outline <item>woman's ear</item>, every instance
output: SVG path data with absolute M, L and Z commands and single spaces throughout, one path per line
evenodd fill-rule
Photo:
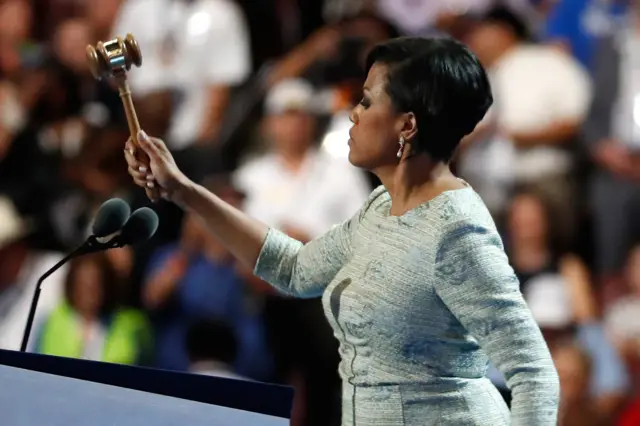
M 417 122 L 415 114 L 411 112 L 402 115 L 402 128 L 400 134 L 406 141 L 412 141 L 418 133 Z

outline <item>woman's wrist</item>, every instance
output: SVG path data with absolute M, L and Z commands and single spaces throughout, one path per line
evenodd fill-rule
M 198 185 L 187 177 L 183 175 L 177 182 L 175 189 L 171 192 L 171 201 L 178 205 L 184 209 L 190 209 L 193 198 L 193 193 L 198 189 L 196 189 Z

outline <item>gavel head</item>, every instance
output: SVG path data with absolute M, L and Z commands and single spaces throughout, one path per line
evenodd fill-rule
M 91 72 L 95 78 L 99 80 L 105 78 L 123 75 L 131 69 L 132 65 L 139 67 L 142 62 L 142 55 L 138 43 L 132 34 L 127 34 L 124 39 L 118 37 L 112 40 L 105 42 L 99 42 L 94 46 L 89 45 L 86 49 L 88 62 Z

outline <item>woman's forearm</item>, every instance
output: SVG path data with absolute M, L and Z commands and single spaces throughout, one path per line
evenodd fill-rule
M 261 222 L 250 217 L 238 209 L 225 202 L 202 186 L 188 180 L 174 196 L 177 202 L 184 208 L 198 215 L 206 224 L 211 233 L 241 262 L 247 267 L 253 270 L 267 234 L 269 227 Z

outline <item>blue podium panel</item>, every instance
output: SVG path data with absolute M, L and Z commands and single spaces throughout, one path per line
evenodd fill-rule
M 0 350 L 0 426 L 31 426 L 36 425 L 59 426 L 176 426 L 184 423 L 193 426 L 288 426 L 293 396 L 292 388 L 271 384 L 182 373 L 75 359 Z
M 5 366 L 0 366 L 0 409 L 2 426 L 32 426 L 39 425 L 60 426 L 173 426 L 184 424 L 191 426 L 289 426 L 289 420 L 277 417 L 144 392 Z

